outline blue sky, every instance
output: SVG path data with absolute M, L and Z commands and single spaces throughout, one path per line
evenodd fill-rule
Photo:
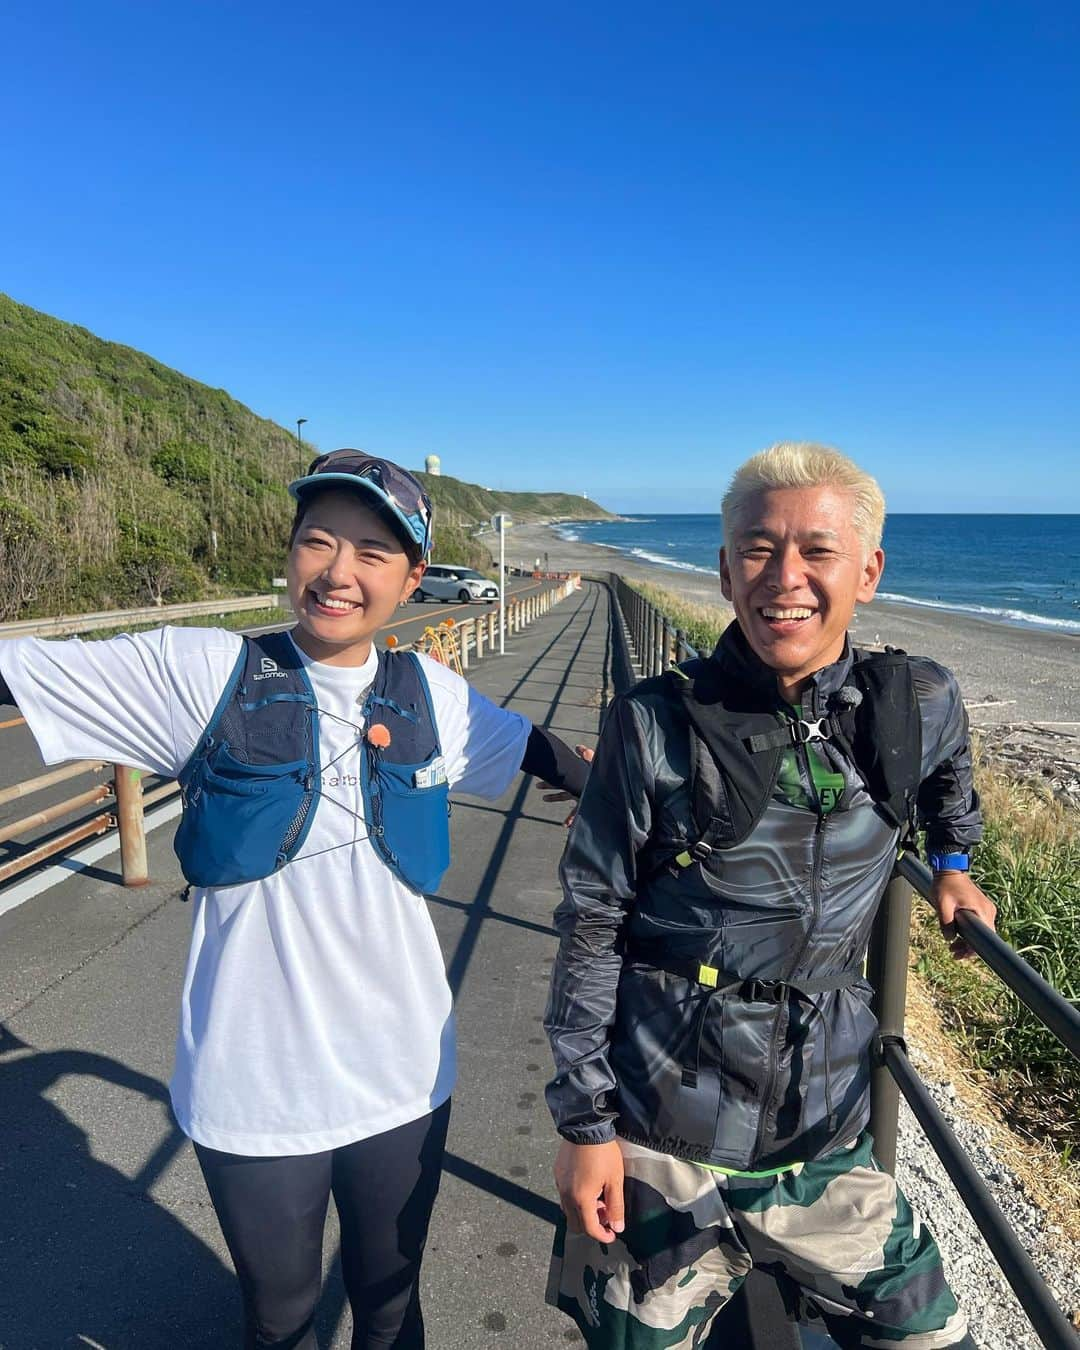
M 143 350 L 291 427 L 301 415 L 320 449 L 353 443 L 411 464 L 436 451 L 448 473 L 497 487 L 583 491 L 617 510 L 707 510 L 742 457 L 780 438 L 814 438 L 838 445 L 880 476 L 893 510 L 1080 510 L 1077 245 L 1080 22 L 1075 4 L 772 5 L 756 20 L 747 5 L 709 4 L 322 4 L 23 4 L 5 6 L 0 287 L 21 301 Z

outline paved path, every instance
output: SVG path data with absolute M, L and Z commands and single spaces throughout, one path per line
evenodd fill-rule
M 180 881 L 166 828 L 149 835 L 152 886 L 129 892 L 116 885 L 114 856 L 0 918 L 0 1350 L 51 1350 L 97 1346 L 109 1350 L 226 1350 L 237 1343 L 238 1305 L 227 1257 L 191 1151 L 170 1120 L 166 1091 L 190 911 L 178 901 Z M 554 940 L 549 921 L 558 897 L 556 867 L 563 840 L 563 808 L 544 804 L 531 781 L 521 777 L 498 804 L 459 799 L 452 814 L 456 862 L 431 906 L 458 999 L 461 1074 L 451 1129 L 447 1167 L 426 1261 L 425 1298 L 431 1350 L 505 1346 L 534 1350 L 580 1341 L 575 1330 L 542 1302 L 554 1207 L 550 1173 L 554 1137 L 542 1096 L 550 1062 L 541 1021 Z M 611 678 L 606 592 L 588 586 L 510 641 L 504 658 L 486 660 L 470 672 L 476 687 L 568 739 L 593 741 Z M 320 1319 L 325 1347 L 349 1345 L 341 1281 L 331 1269 Z M 327 1231 L 327 1263 L 336 1251 L 336 1231 Z

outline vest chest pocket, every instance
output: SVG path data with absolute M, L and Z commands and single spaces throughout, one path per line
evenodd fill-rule
M 227 745 L 223 744 L 205 762 L 200 773 L 196 777 L 196 784 L 216 793 L 247 795 L 256 795 L 264 793 L 280 780 L 301 776 L 307 764 L 306 760 L 300 760 L 289 763 L 257 765 L 238 760 L 230 753 Z
M 436 889 L 450 862 L 449 815 L 449 786 L 439 761 L 426 764 L 395 764 L 378 757 L 370 772 L 370 786 L 373 802 L 372 828 L 379 851 L 392 859 L 392 865 L 411 887 L 421 893 Z
M 238 760 L 222 745 L 196 770 L 187 789 L 184 814 L 173 845 L 184 865 L 185 878 L 196 886 L 228 886 L 256 880 L 271 874 L 282 864 L 278 846 L 300 810 L 306 792 L 304 778 L 307 761 L 255 766 Z

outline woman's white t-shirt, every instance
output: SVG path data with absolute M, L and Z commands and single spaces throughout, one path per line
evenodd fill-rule
M 364 667 L 349 669 L 303 660 L 318 703 L 322 790 L 301 854 L 281 871 L 256 883 L 193 890 L 193 936 L 185 975 L 171 1095 L 178 1122 L 191 1138 L 216 1150 L 258 1156 L 310 1153 L 338 1147 L 414 1120 L 447 1100 L 455 1078 L 454 1015 L 443 959 L 425 901 L 393 876 L 367 841 L 359 779 L 360 707 L 377 667 L 375 648 Z M 237 660 L 242 638 L 223 629 L 168 628 L 96 642 L 20 639 L 0 642 L 0 668 L 48 763 L 91 758 L 127 764 L 172 777 L 183 767 L 208 723 Z M 529 721 L 492 703 L 447 668 L 423 658 L 449 781 L 456 790 L 494 799 L 504 793 L 521 764 Z

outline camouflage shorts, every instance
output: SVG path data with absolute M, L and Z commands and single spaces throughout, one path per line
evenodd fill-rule
M 548 1300 L 573 1317 L 591 1350 L 705 1350 L 713 1320 L 754 1265 L 784 1276 L 800 1317 L 820 1317 L 841 1348 L 903 1346 L 905 1350 L 934 1350 L 972 1346 L 963 1317 L 946 1282 L 937 1245 L 889 1176 L 872 1158 L 870 1135 L 864 1133 L 853 1145 L 772 1178 L 729 1177 L 620 1140 L 625 1168 L 626 1228 L 619 1241 L 608 1245 L 558 1227 L 549 1280 Z

